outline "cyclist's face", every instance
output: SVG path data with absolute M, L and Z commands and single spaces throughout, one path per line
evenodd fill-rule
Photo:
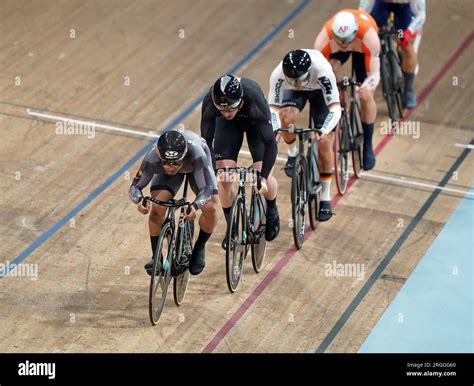
M 158 151 L 158 148 L 156 148 L 155 151 L 161 161 L 161 164 L 166 174 L 171 175 L 176 175 L 183 166 L 183 161 L 174 161 L 168 162 L 165 160 L 161 159 L 160 155 Z
M 334 36 L 334 40 L 337 44 L 337 45 L 343 49 L 346 49 L 353 43 L 354 39 L 355 38 L 349 39 L 341 39 L 336 36 Z
M 239 109 L 234 109 L 236 110 L 226 111 L 221 111 L 222 116 L 227 120 L 231 120 L 234 119 L 237 114 L 238 110 Z
M 341 43 L 337 42 L 338 45 L 343 49 L 347 49 L 350 44 Z
M 309 82 L 310 73 L 308 70 L 308 72 L 297 79 L 293 79 L 291 78 L 285 77 L 288 83 L 297 90 L 302 90 L 307 86 Z
M 182 163 L 174 165 L 164 164 L 163 163 L 163 168 L 166 174 L 171 175 L 176 175 L 182 167 L 183 165 Z

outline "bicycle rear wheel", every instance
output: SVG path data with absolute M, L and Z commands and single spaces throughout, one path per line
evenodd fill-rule
M 334 140 L 334 159 L 336 182 L 337 190 L 340 195 L 344 195 L 347 189 L 347 184 L 349 177 L 349 154 L 350 150 L 348 130 L 349 130 L 346 115 L 344 111 L 338 125 L 336 126 Z
M 246 213 L 241 196 L 237 196 L 232 206 L 227 232 L 226 265 L 226 276 L 228 288 L 231 293 L 234 293 L 237 289 L 240 283 L 242 276 L 244 261 L 247 251 Z
M 262 196 L 253 191 L 250 210 L 251 221 L 252 221 L 256 238 L 251 245 L 251 252 L 253 269 L 258 274 L 262 268 L 265 257 L 266 245 L 265 233 L 266 221 L 266 204 Z
M 401 65 L 399 57 L 397 52 L 390 51 L 390 55 L 392 72 L 393 72 L 392 77 L 395 104 L 396 108 L 395 108 L 397 115 L 397 119 L 402 119 L 404 114 L 404 77 L 401 69 Z
M 160 319 L 165 303 L 168 288 L 171 278 L 171 267 L 173 254 L 172 245 L 173 233 L 169 222 L 165 222 L 161 230 L 153 260 L 152 275 L 151 274 L 149 293 L 149 315 L 152 325 L 156 325 Z
M 354 174 L 358 179 L 361 176 L 362 162 L 363 131 L 362 123 L 360 115 L 360 106 L 358 100 L 352 100 L 350 108 L 350 115 L 351 123 L 350 128 L 352 132 L 352 137 L 353 143 L 351 147 L 352 158 Z
M 390 64 L 386 54 L 382 54 L 380 62 L 381 66 L 381 72 L 382 88 L 383 94 L 386 100 L 388 111 L 389 116 L 392 122 L 396 122 L 398 118 L 396 110 L 396 102 L 394 96 L 394 92 L 392 83 L 391 79 L 392 73 Z
M 292 179 L 291 193 L 292 207 L 293 231 L 293 236 L 296 249 L 300 250 L 303 244 L 306 221 L 307 187 L 307 166 L 305 157 L 301 154 L 299 154 L 295 161 L 294 171 Z
M 174 301 L 177 306 L 181 305 L 184 299 L 187 289 L 190 275 L 188 267 L 189 267 L 189 260 L 192 252 L 194 229 L 194 221 L 189 221 L 183 220 L 183 225 L 179 227 L 177 237 L 176 248 L 177 254 L 176 259 L 178 272 L 173 281 L 173 291 Z

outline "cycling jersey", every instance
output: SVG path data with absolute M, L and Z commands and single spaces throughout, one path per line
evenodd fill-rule
M 151 191 L 158 190 L 169 190 L 174 196 L 178 191 L 186 173 L 190 175 L 190 182 L 191 187 L 196 194 L 196 198 L 192 204 L 196 210 L 202 208 L 212 197 L 212 195 L 217 194 L 217 183 L 212 164 L 211 154 L 205 140 L 198 135 L 190 131 L 185 130 L 182 133 L 187 142 L 188 149 L 183 161 L 183 166 L 176 175 L 172 175 L 166 174 L 156 150 L 156 145 L 146 154 L 136 175 L 129 190 L 129 196 L 133 202 L 138 204 L 143 196 L 142 191 L 152 180 Z
M 321 51 L 326 59 L 337 58 L 337 54 L 343 52 L 358 52 L 364 54 L 364 59 L 366 78 L 362 84 L 370 90 L 375 90 L 380 80 L 380 62 L 379 58 L 380 42 L 378 35 L 378 28 L 374 19 L 365 11 L 349 9 L 344 9 L 343 11 L 352 13 L 356 17 L 358 25 L 358 29 L 356 37 L 347 47 L 342 48 L 335 40 L 331 29 L 335 14 L 330 20 L 326 22 L 323 28 L 317 37 L 315 42 L 314 49 Z
M 330 64 L 320 51 L 309 49 L 303 49 L 310 55 L 311 61 L 311 65 L 308 83 L 299 92 L 287 81 L 282 68 L 282 62 L 279 63 L 272 73 L 270 79 L 268 101 L 271 106 L 275 106 L 279 108 L 292 105 L 289 100 L 289 95 L 295 96 L 300 92 L 306 92 L 318 90 L 322 91 L 324 97 L 324 101 L 327 106 L 335 103 L 339 103 L 339 94 L 336 79 L 334 73 Z M 327 111 L 327 115 L 321 126 L 321 130 L 328 133 L 336 127 L 340 117 L 340 109 L 337 111 Z M 295 100 L 294 103 L 295 107 L 301 107 L 300 103 Z
M 277 154 L 277 146 L 272 127 L 270 110 L 260 86 L 252 80 L 245 78 L 240 78 L 243 90 L 243 105 L 232 120 L 226 120 L 215 107 L 212 101 L 212 88 L 203 100 L 201 120 L 201 134 L 206 140 L 216 160 L 233 159 L 235 162 L 242 143 L 243 132 L 247 132 L 247 139 L 254 163 L 262 161 L 261 177 L 267 179 L 275 163 Z
M 371 14 L 376 21 L 379 27 L 385 25 L 390 12 L 394 12 L 395 20 L 395 28 L 404 30 L 408 28 L 413 32 L 419 31 L 422 27 L 426 18 L 426 7 L 425 0 L 360 0 L 359 8 Z

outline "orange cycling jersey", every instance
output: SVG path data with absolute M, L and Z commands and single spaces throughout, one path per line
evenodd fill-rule
M 380 65 L 379 59 L 380 43 L 378 36 L 378 28 L 374 19 L 366 12 L 362 10 L 350 9 L 343 9 L 342 11 L 351 13 L 355 15 L 358 25 L 358 30 L 355 39 L 346 47 L 341 47 L 335 40 L 331 29 L 335 15 L 329 20 L 325 24 L 322 30 L 316 40 L 314 48 L 320 51 L 329 60 L 331 54 L 338 52 L 359 52 L 364 54 L 364 60 L 366 72 L 368 76 L 367 80 L 367 84 L 371 89 L 378 84 Z

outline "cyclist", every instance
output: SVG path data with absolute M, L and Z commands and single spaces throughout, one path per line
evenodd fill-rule
M 358 93 L 361 103 L 361 117 L 364 135 L 363 158 L 363 169 L 368 170 L 373 169 L 376 162 L 372 143 L 373 133 L 377 112 L 377 108 L 374 97 L 374 92 L 380 81 L 380 62 L 379 58 L 380 44 L 377 25 L 371 16 L 364 11 L 349 9 L 344 9 L 333 16 L 324 26 L 315 41 L 314 48 L 321 51 L 330 62 L 336 75 L 352 53 L 352 65 L 356 76 L 356 80 L 362 84 L 358 89 Z
M 311 113 L 315 127 L 320 128 L 324 134 L 320 136 L 316 135 L 318 141 L 320 177 L 322 184 L 321 202 L 319 212 L 319 221 L 328 221 L 332 216 L 330 197 L 330 189 L 333 166 L 333 136 L 332 131 L 337 125 L 341 115 L 341 107 L 339 101 L 339 94 L 335 76 L 329 63 L 319 51 L 308 49 L 298 49 L 288 53 L 271 74 L 268 100 L 275 121 L 281 121 L 281 127 L 286 128 L 293 127 L 299 115 L 308 100 L 310 101 Z M 288 147 L 288 159 L 285 166 L 285 173 L 291 177 L 293 173 L 295 160 L 298 153 L 298 148 L 296 144 L 296 135 L 291 133 L 282 133 L 283 138 Z
M 405 80 L 405 104 L 408 109 L 416 107 L 417 102 L 415 93 L 413 87 L 414 79 L 418 68 L 417 59 L 417 53 L 421 39 L 421 32 L 426 16 L 426 7 L 425 0 L 360 0 L 359 8 L 370 13 L 375 20 L 378 26 L 381 27 L 385 25 L 390 13 L 394 12 L 394 25 L 396 29 L 403 32 L 402 37 L 397 40 L 402 50 L 402 69 Z
M 151 197 L 164 201 L 172 199 L 178 192 L 186 174 L 190 177 L 190 186 L 196 195 L 195 199 L 188 209 L 185 219 L 192 220 L 196 217 L 196 211 L 201 210 L 202 214 L 199 220 L 200 233 L 194 245 L 190 262 L 189 270 L 192 275 L 198 275 L 205 267 L 205 246 L 214 229 L 217 222 L 217 185 L 212 163 L 211 153 L 204 139 L 192 132 L 186 130 L 182 132 L 170 131 L 161 134 L 156 145 L 146 154 L 138 171 L 129 189 L 129 197 L 137 206 L 138 211 L 144 215 L 150 213 L 149 220 L 149 228 L 152 251 L 154 257 L 162 224 L 166 214 L 166 206 L 152 205 L 150 210 L 142 204 L 143 197 L 142 190 L 151 182 Z M 145 269 L 150 276 L 151 274 L 153 258 L 145 264 Z
M 261 172 L 261 189 L 257 190 L 266 198 L 267 205 L 265 238 L 268 242 L 275 239 L 279 233 L 280 227 L 279 215 L 276 202 L 277 192 L 277 182 L 272 173 L 277 154 L 277 147 L 272 127 L 270 111 L 262 91 L 258 84 L 252 80 L 245 78 L 240 78 L 229 74 L 219 77 L 202 102 L 201 134 L 206 140 L 215 156 L 217 168 L 228 168 L 235 167 L 238 156 L 243 140 L 244 132 L 246 132 L 247 141 L 253 161 L 253 167 Z M 234 195 L 231 182 L 219 179 L 219 195 L 225 218 L 228 223 Z M 223 238 L 222 247 L 226 249 L 227 238 Z

